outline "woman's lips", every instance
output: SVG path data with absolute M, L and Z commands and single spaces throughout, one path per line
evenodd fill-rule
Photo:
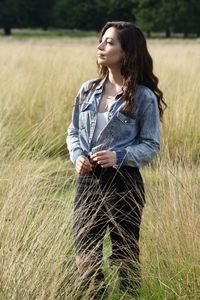
M 105 55 L 99 54 L 98 53 L 97 57 L 103 59 L 105 58 Z
M 105 56 L 105 54 L 99 53 L 96 54 L 98 55 L 96 56 L 101 57 Z

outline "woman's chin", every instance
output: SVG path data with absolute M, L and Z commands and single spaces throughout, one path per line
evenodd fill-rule
M 100 59 L 100 57 L 97 61 L 98 64 L 101 65 L 106 66 L 106 60 L 104 59 Z

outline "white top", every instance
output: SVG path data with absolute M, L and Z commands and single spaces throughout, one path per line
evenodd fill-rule
M 108 111 L 104 112 L 101 112 L 103 113 L 98 112 L 97 117 L 97 121 L 95 129 L 93 138 L 95 139 L 93 140 L 97 140 L 98 137 L 101 132 L 107 124 L 108 122 Z

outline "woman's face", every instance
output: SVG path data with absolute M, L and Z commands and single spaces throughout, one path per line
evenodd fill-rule
M 122 58 L 124 54 L 123 50 L 122 50 L 120 42 L 117 36 L 117 32 L 116 28 L 112 27 L 109 27 L 105 32 L 100 43 L 97 47 L 98 51 L 97 52 L 97 61 L 99 65 L 108 66 L 106 67 L 111 67 L 119 65 L 120 67 L 122 59 Z

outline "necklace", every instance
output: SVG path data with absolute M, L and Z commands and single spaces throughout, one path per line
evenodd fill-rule
M 105 101 L 108 102 L 104 105 L 104 109 L 108 110 L 107 109 L 109 108 L 109 104 L 113 102 L 113 101 L 120 92 L 122 92 L 122 90 L 121 90 L 119 91 L 118 92 L 118 93 L 113 95 L 109 95 L 105 97 Z
M 104 99 L 107 100 L 105 106 L 104 104 L 104 109 L 106 109 L 107 110 L 111 102 L 112 104 L 113 100 L 116 96 L 109 96 Z

